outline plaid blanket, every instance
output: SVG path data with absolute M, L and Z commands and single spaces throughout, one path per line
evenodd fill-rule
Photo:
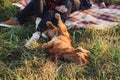
M 93 5 L 90 9 L 86 10 L 83 10 L 77 11 L 71 14 L 66 22 L 67 23 L 65 23 L 69 30 L 70 29 L 77 29 L 82 28 L 93 27 L 97 29 L 107 29 L 112 27 L 116 25 L 119 25 L 120 23 L 120 5 L 111 5 L 106 8 L 104 8 L 100 9 L 97 5 Z

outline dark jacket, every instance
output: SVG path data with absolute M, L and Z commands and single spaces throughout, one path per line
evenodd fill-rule
M 55 0 L 57 1 L 53 0 L 45 0 L 47 1 L 46 10 L 51 10 L 56 8 L 54 7 L 61 5 L 65 5 L 67 8 L 69 6 L 68 1 L 71 1 L 72 5 L 72 11 L 71 9 L 72 12 L 78 10 L 80 6 L 80 0 Z
M 90 0 L 80 0 L 80 8 L 81 10 L 88 9 L 92 6 L 92 3 L 91 5 Z

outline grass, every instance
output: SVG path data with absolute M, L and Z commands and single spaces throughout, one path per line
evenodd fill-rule
M 23 48 L 24 43 L 25 45 L 26 39 L 29 39 L 34 31 L 33 26 L 35 26 L 31 23 L 32 24 L 26 25 L 26 24 L 21 27 L 20 26 L 13 28 L 0 28 L 0 80 L 120 80 L 120 25 L 116 26 L 115 25 L 112 29 L 106 30 L 99 30 L 93 29 L 81 30 L 69 31 L 73 39 L 74 47 L 81 46 L 86 49 L 90 50 L 91 53 L 89 58 L 90 64 L 88 65 L 77 65 L 73 63 L 64 62 L 56 63 L 54 64 L 49 62 L 46 58 L 48 54 L 48 51 L 41 48 L 42 43 L 46 42 L 47 41 L 41 38 L 39 43 L 40 43 L 39 47 L 35 49 L 30 50 Z M 11 6 L 11 2 L 13 2 L 16 0 L 1 0 L 0 5 L 1 6 L 2 4 L 2 7 L 0 7 L 0 13 L 1 21 L 8 19 L 9 17 L 14 15 L 18 11 Z

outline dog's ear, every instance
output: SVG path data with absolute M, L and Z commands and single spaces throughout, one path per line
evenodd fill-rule
M 49 30 L 50 29 L 58 29 L 54 26 L 56 25 L 51 24 L 53 23 L 49 21 L 48 20 L 46 24 Z

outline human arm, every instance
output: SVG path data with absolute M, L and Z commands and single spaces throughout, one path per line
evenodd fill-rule
M 56 6 L 55 9 L 59 12 L 64 13 L 68 11 L 68 9 L 64 6 L 66 5 L 62 5 L 60 6 Z

